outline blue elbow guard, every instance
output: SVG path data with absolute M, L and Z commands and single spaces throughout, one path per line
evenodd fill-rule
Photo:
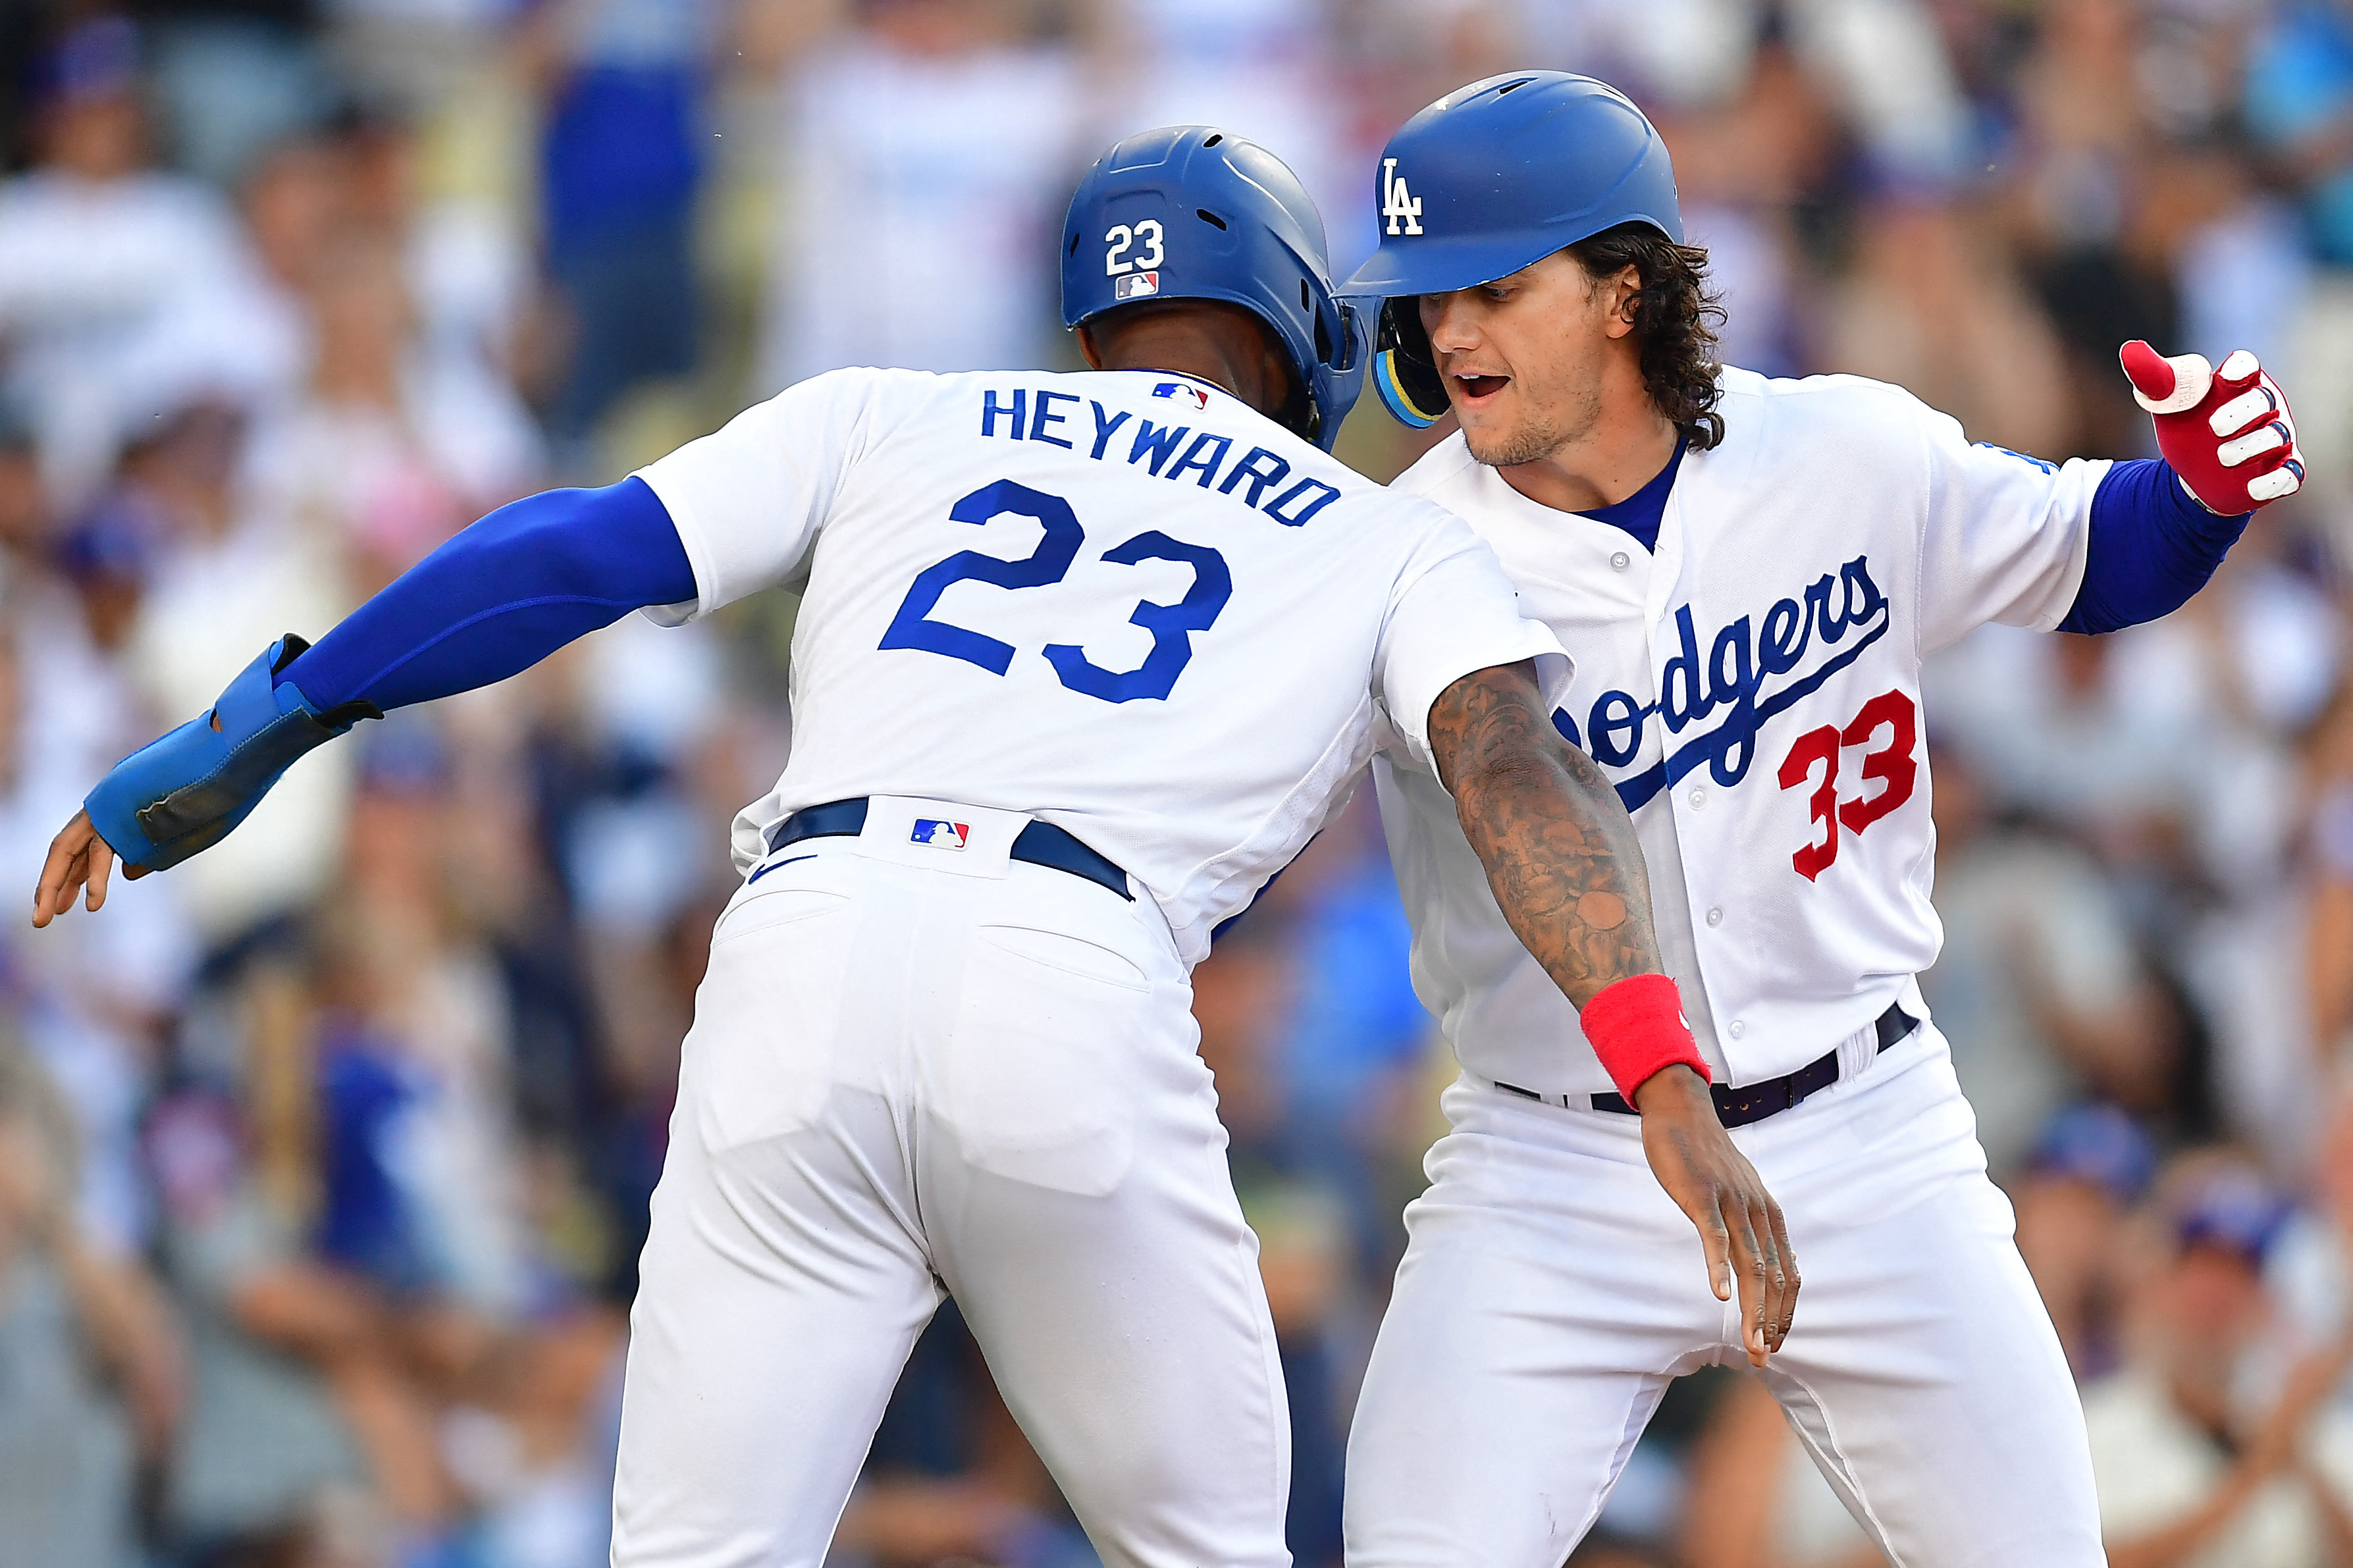
M 375 705 L 361 700 L 320 713 L 291 682 L 274 686 L 273 677 L 310 645 L 289 633 L 233 679 L 211 712 L 183 725 L 118 763 L 86 798 L 85 808 L 101 838 L 130 866 L 154 871 L 169 868 L 219 841 L 239 825 L 294 760 L 365 718 L 382 717 Z

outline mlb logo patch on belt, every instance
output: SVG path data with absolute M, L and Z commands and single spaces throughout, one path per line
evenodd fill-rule
M 944 820 L 918 818 L 913 822 L 910 843 L 961 852 L 968 843 L 969 826 L 965 824 Z

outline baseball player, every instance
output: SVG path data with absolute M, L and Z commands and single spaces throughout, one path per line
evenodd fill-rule
M 1381 310 L 1376 384 L 1409 423 L 1453 412 L 1461 426 L 1397 482 L 1460 513 L 1494 546 L 1529 610 L 1557 632 L 1577 665 L 1555 725 L 1605 768 L 1633 816 L 1654 892 L 1658 936 L 1700 1049 L 1677 1065 L 1629 1064 L 1518 950 L 1429 765 L 1400 752 L 1375 763 L 1384 819 L 1415 933 L 1414 975 L 1462 1064 L 1368 1373 L 1351 1438 L 1345 1534 L 1352 1568 L 1555 1568 L 1591 1525 L 1669 1380 L 1741 1349 L 1744 1326 L 1687 1280 L 1689 1239 L 1643 1168 L 1632 1102 L 1647 1071 L 1709 1080 L 1721 1119 L 1779 1200 L 1806 1268 L 1803 1314 L 1761 1373 L 1829 1481 L 1890 1560 L 1907 1568 L 2073 1568 L 2103 1562 L 2083 1422 L 2068 1372 L 1915 977 L 1938 952 L 1920 661 L 1983 622 L 2098 633 L 2168 614 L 2203 584 L 2255 507 L 2295 490 L 2303 473 L 2284 399 L 2250 354 L 2166 360 L 2137 342 L 2123 356 L 2166 460 L 2053 464 L 1980 444 L 1898 388 L 1843 375 L 1778 382 L 1715 363 L 1702 251 L 1684 246 L 1668 153 L 1634 105 L 1590 79 L 1525 70 L 1467 86 L 1419 113 L 1387 145 L 1377 171 L 1381 246 L 1350 285 Z M 1583 1024 L 1593 1052 L 1563 1052 Z
M 1272 1330 L 1189 1011 L 1188 974 L 1211 936 L 1327 819 L 1377 745 L 1409 754 L 1455 791 L 1503 906 L 1579 1005 L 1618 1019 L 1620 1047 L 1667 1058 L 1692 1049 L 1660 970 L 1630 821 L 1597 770 L 1548 727 L 1567 671 L 1554 635 L 1522 616 L 1491 551 L 1441 509 L 1356 478 L 1325 450 L 1362 380 L 1361 335 L 1329 288 L 1321 221 L 1291 173 L 1264 151 L 1205 126 L 1131 137 L 1100 161 L 1073 199 L 1062 252 L 1065 306 L 1093 374 L 839 372 L 801 384 L 606 490 L 551 492 L 493 512 L 309 647 L 290 636 L 236 679 L 215 710 L 117 765 L 56 842 L 37 894 L 36 924 L 103 891 L 113 852 L 137 873 L 170 866 L 227 833 L 292 759 L 370 715 L 502 678 L 634 607 L 678 623 L 771 585 L 804 588 L 793 653 L 794 751 L 776 790 L 736 819 L 733 850 L 745 881 L 715 926 L 634 1308 L 616 1493 L 616 1563 L 818 1565 L 907 1351 L 944 1293 L 955 1296 L 1008 1402 L 1110 1564 L 1282 1566 L 1289 1433 Z M 1668 1093 L 1645 1099 L 1667 1183 L 1708 1231 L 1719 1289 L 1778 1268 L 1778 1214 L 1714 1119 Z

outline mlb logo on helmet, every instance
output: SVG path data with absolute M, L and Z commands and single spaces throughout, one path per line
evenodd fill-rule
M 1122 302 L 1143 297 L 1155 295 L 1159 292 L 1159 278 L 1157 269 L 1130 273 L 1117 278 L 1114 286 L 1115 301 Z
M 969 825 L 936 819 L 916 819 L 913 824 L 910 842 L 949 850 L 961 851 L 967 847 Z
M 1205 410 L 1208 406 L 1209 397 L 1206 390 L 1177 382 L 1164 382 L 1155 386 L 1152 395 L 1157 398 L 1184 398 L 1191 400 L 1197 408 Z

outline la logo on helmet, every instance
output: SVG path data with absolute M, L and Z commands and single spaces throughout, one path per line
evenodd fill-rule
M 1419 220 L 1423 209 L 1421 199 L 1411 196 L 1404 176 L 1396 174 L 1397 158 L 1384 158 L 1383 163 L 1383 204 L 1379 215 L 1387 219 L 1387 236 L 1400 235 L 1400 219 L 1404 225 L 1402 234 L 1419 237 L 1424 231 Z

